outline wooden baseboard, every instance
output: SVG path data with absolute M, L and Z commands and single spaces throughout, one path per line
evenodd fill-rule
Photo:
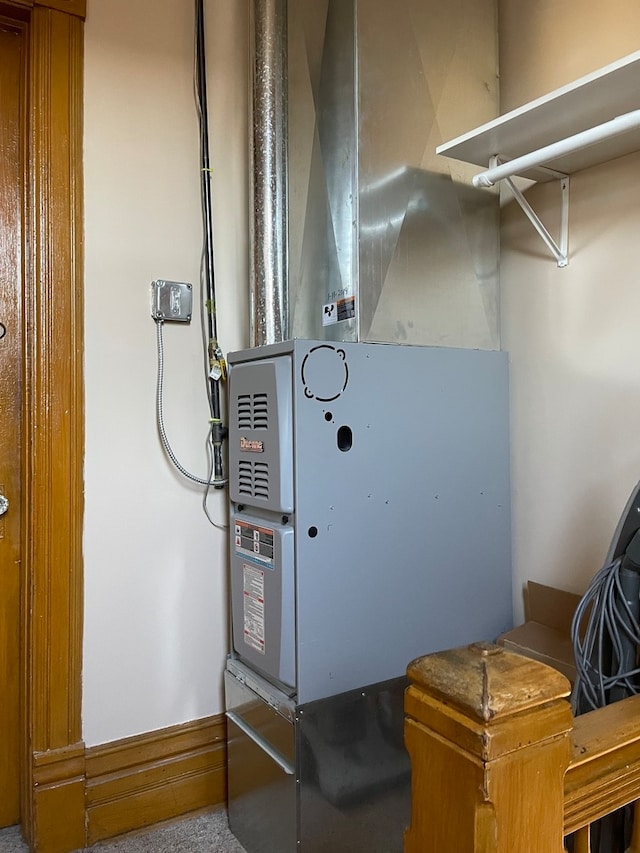
M 226 726 L 223 714 L 86 749 L 85 759 L 86 785 L 86 845 L 226 801 Z
M 59 749 L 33 753 L 31 775 L 33 784 L 31 832 L 27 833 L 32 848 L 42 853 L 64 853 L 82 848 L 85 841 L 85 747 L 83 742 Z

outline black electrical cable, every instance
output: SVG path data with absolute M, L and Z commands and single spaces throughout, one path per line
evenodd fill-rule
M 571 633 L 577 675 L 574 685 L 572 700 L 575 713 L 598 709 L 610 703 L 614 690 L 622 691 L 622 695 L 632 695 L 640 692 L 638 681 L 640 667 L 624 667 L 625 646 L 640 647 L 640 626 L 625 597 L 621 577 L 624 558 L 620 557 L 597 572 L 577 608 L 572 622 Z
M 577 674 L 572 693 L 573 712 L 577 714 L 598 709 L 640 692 L 640 668 L 638 664 L 638 651 L 640 647 L 640 529 L 633 530 L 629 519 L 636 516 L 626 509 L 615 546 L 610 552 L 614 559 L 597 572 L 577 608 L 572 622 L 571 633 Z M 590 832 L 591 849 L 596 853 L 623 853 L 626 849 L 633 821 L 633 812 L 627 806 L 593 823 Z M 621 540 L 626 543 L 624 552 L 620 554 Z M 636 491 L 632 508 L 636 508 Z
M 205 282 L 207 326 L 209 349 L 215 351 L 208 356 L 215 359 L 215 353 L 218 349 L 215 286 L 211 188 L 211 170 L 210 165 L 206 73 L 204 11 L 204 0 L 196 0 L 196 92 L 200 129 L 200 180 L 204 238 L 202 273 Z M 222 422 L 219 378 L 208 375 L 208 392 L 211 414 L 211 439 L 213 450 L 214 483 L 223 481 L 223 468 L 222 445 L 226 432 Z M 215 488 L 222 487 L 216 484 Z
M 573 712 L 578 714 L 594 710 L 640 692 L 640 670 L 637 666 L 637 651 L 640 646 L 640 626 L 638 620 L 638 564 L 629 558 L 629 547 L 626 553 L 603 567 L 597 572 L 577 607 L 571 627 L 576 673 L 572 694 Z M 625 850 L 633 814 L 626 808 L 607 816 L 591 825 L 590 837 L 591 849 L 596 853 L 621 853 Z M 629 601 L 634 602 L 635 612 L 631 607 Z

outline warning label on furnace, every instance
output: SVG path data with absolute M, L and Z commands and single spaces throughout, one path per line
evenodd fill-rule
M 322 324 L 324 326 L 332 325 L 355 317 L 355 297 L 351 296 L 328 303 L 323 305 Z
M 244 643 L 261 653 L 265 654 L 265 613 L 264 590 L 264 571 L 243 563 L 243 566 Z

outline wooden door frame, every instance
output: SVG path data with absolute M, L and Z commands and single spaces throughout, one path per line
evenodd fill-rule
M 0 10 L 25 24 L 28 59 L 26 73 L 26 150 L 23 293 L 24 339 L 23 362 L 21 686 L 22 745 L 21 757 L 21 823 L 31 849 L 40 853 L 62 853 L 85 846 L 85 759 L 81 717 L 82 679 L 83 577 L 82 553 L 84 428 L 83 365 L 83 202 L 82 159 L 83 35 L 86 0 L 0 0 Z

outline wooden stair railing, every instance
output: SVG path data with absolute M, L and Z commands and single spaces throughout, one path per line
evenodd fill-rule
M 576 853 L 588 853 L 588 828 L 590 823 L 640 798 L 640 696 L 635 696 L 575 718 L 572 734 L 572 757 L 565 776 L 564 789 L 564 834 L 578 831 Z M 640 853 L 640 820 L 634 820 L 634 835 L 627 853 Z
M 570 686 L 565 676 L 543 664 L 486 643 L 419 658 L 407 667 L 410 684 L 405 695 L 405 740 L 412 764 L 412 822 L 405 835 L 405 853 L 563 853 L 565 837 L 574 833 L 574 853 L 589 853 L 589 824 L 622 806 L 640 799 L 640 695 L 573 719 L 568 699 Z M 633 837 L 627 853 L 640 853 L 640 810 Z

